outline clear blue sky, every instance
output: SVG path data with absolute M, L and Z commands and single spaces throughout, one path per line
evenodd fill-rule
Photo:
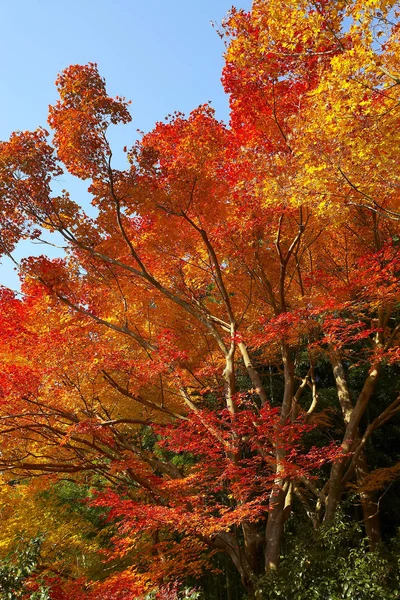
M 131 100 L 133 123 L 124 128 L 118 127 L 111 137 L 116 150 L 133 143 L 138 129 L 148 132 L 156 122 L 176 110 L 187 113 L 200 104 L 211 100 L 219 118 L 226 119 L 228 115 L 228 104 L 220 83 L 224 46 L 210 22 L 220 23 L 233 4 L 231 0 L 108 0 L 11 0 L 2 3 L 0 25 L 0 79 L 2 86 L 0 97 L 0 139 L 5 141 L 13 130 L 31 130 L 41 125 L 46 126 L 48 105 L 56 101 L 55 79 L 58 73 L 70 64 L 97 62 L 102 76 L 106 77 L 108 92 L 112 95 L 122 95 Z M 4 259 L 0 267 L 0 282 L 13 288 L 18 288 L 18 280 L 8 260 Z M 70 189 L 75 200 L 85 202 L 86 183 L 72 182 L 67 178 L 59 184 Z M 32 247 L 25 244 L 19 247 L 17 256 L 48 253 L 47 247 Z M 251 0 L 241 0 L 234 5 L 247 9 L 251 7 Z

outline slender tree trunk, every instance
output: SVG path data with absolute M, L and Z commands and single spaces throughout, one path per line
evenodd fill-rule
M 339 402 L 346 428 L 347 430 L 354 407 L 351 401 L 346 376 L 342 362 L 335 353 L 331 358 L 331 362 L 337 390 Z M 332 465 L 329 482 L 328 496 L 325 514 L 325 521 L 332 521 L 341 498 L 342 494 L 342 487 L 341 482 L 344 470 L 345 460 L 340 460 Z
M 280 558 L 280 554 L 285 518 L 285 503 L 286 495 L 284 473 L 284 461 L 286 453 L 284 447 L 284 441 L 280 437 L 279 432 L 277 432 L 276 447 L 276 476 L 272 490 L 269 503 L 269 509 L 266 532 L 265 571 L 278 569 Z M 289 417 L 294 393 L 294 365 L 290 348 L 285 344 L 282 345 L 282 354 L 284 369 L 284 394 L 281 411 L 280 424 L 284 425 Z
M 256 525 L 252 523 L 243 523 L 242 528 L 244 539 L 244 550 L 247 562 L 248 562 L 252 569 L 257 575 L 261 574 L 260 571 L 260 551 L 264 541 Z
M 379 373 L 378 367 L 371 372 L 366 381 L 355 408 L 352 404 L 343 365 L 339 357 L 335 354 L 331 360 L 344 422 L 346 427 L 344 443 L 350 444 L 359 438 L 358 424 L 365 410 L 369 399 L 374 391 Z M 359 491 L 366 534 L 370 545 L 372 551 L 381 540 L 381 532 L 378 505 L 373 492 Z M 342 495 L 343 490 L 341 481 L 347 459 L 344 459 L 332 466 L 331 472 L 325 520 L 328 521 L 332 520 Z M 364 449 L 358 457 L 355 472 L 358 487 L 361 487 L 363 482 L 369 471 Z M 354 413 L 358 407 L 357 426 L 355 429 Z
M 229 569 L 228 557 L 229 556 L 225 555 L 225 580 L 226 596 L 226 600 L 233 600 L 233 593 L 230 576 Z
M 235 353 L 235 345 L 232 341 L 229 351 L 225 357 L 225 368 L 223 374 L 225 382 L 225 392 L 226 404 L 229 411 L 232 415 L 236 412 L 236 408 L 234 399 L 234 395 L 236 390 L 235 371 L 234 357 Z
M 277 570 L 280 560 L 280 552 L 283 534 L 284 516 L 285 492 L 283 488 L 283 480 L 278 476 L 275 481 L 274 488 L 271 494 L 269 505 L 269 511 L 266 532 L 266 543 L 265 566 L 266 571 L 271 570 Z
M 212 546 L 222 549 L 228 554 L 240 575 L 242 583 L 250 598 L 257 600 L 262 600 L 261 592 L 258 589 L 257 582 L 258 578 L 256 574 L 252 569 L 242 549 L 239 545 L 237 539 L 232 534 L 226 533 L 220 533 L 212 540 Z
M 381 526 L 379 512 L 379 506 L 376 497 L 376 493 L 371 491 L 362 491 L 362 486 L 366 477 L 369 473 L 369 469 L 364 451 L 362 451 L 357 461 L 355 472 L 356 472 L 357 486 L 361 489 L 359 493 L 362 506 L 365 531 L 368 539 L 369 545 L 371 551 L 375 550 L 377 546 L 382 540 Z
M 243 358 L 244 363 L 251 381 L 256 391 L 259 396 L 261 401 L 261 405 L 265 405 L 268 401 L 266 393 L 261 381 L 261 378 L 258 372 L 254 367 L 252 363 L 246 346 L 243 342 L 239 342 L 238 346 Z

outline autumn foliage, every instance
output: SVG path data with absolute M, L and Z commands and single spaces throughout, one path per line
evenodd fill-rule
M 23 508 L 46 501 L 66 528 L 80 528 L 75 537 L 52 534 L 43 547 L 49 558 L 40 577 L 56 599 L 133 599 L 153 590 L 176 590 L 176 583 L 216 570 L 215 556 L 225 553 L 250 597 L 261 598 L 260 578 L 278 569 L 288 520 L 302 514 L 314 530 L 333 522 L 344 497 L 352 496 L 361 507 L 361 519 L 371 550 L 382 542 L 378 497 L 399 474 L 397 464 L 377 465 L 371 458 L 376 432 L 398 415 L 400 398 L 393 384 L 381 399 L 381 384 L 394 376 L 399 356 L 400 189 L 399 156 L 399 10 L 395 0 L 301 0 L 276 3 L 254 0 L 251 13 L 232 9 L 219 32 L 226 45 L 223 81 L 231 106 L 229 125 L 217 120 L 210 105 L 201 105 L 188 116 L 178 113 L 143 136 L 127 153 L 128 168 L 115 170 L 107 134 L 110 125 L 131 120 L 126 100 L 110 97 L 95 64 L 69 66 L 56 80 L 60 99 L 48 112 L 52 136 L 44 130 L 16 133 L 0 146 L 0 247 L 9 256 L 19 239 L 38 238 L 44 229 L 62 235 L 66 249 L 62 259 L 26 258 L 21 263 L 22 296 L 3 288 L 0 294 L 0 465 L 4 486 Z M 88 182 L 96 217 L 90 217 L 66 191 L 54 196 L 51 183 L 64 169 Z M 79 514 L 59 502 L 65 479 L 84 490 Z M 22 529 L 11 515 L 7 519 L 8 540 Z M 89 538 L 91 568 L 82 557 Z M 108 566 L 99 573 L 99 556 Z M 53 558 L 54 543 L 62 553 Z M 55 528 L 49 515 L 45 527 Z

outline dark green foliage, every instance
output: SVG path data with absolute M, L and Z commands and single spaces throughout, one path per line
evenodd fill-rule
M 285 553 L 279 571 L 261 579 L 264 600 L 397 600 L 400 596 L 400 567 L 399 540 L 394 540 L 388 549 L 381 548 L 374 552 L 369 552 L 367 543 L 360 526 L 356 523 L 345 520 L 339 513 L 334 523 L 329 527 L 320 527 L 316 532 L 305 526 L 296 528 L 287 538 Z
M 1 600 L 17 600 L 22 598 L 32 600 L 51 600 L 46 588 L 39 585 L 35 591 L 29 592 L 26 584 L 38 570 L 40 563 L 40 550 L 43 538 L 37 537 L 28 541 L 21 538 L 18 542 L 17 549 L 0 562 L 0 596 Z
M 92 505 L 88 500 L 92 496 L 96 479 L 94 478 L 91 486 L 79 483 L 69 480 L 62 480 L 54 484 L 50 490 L 42 492 L 43 498 L 53 502 L 72 515 L 77 514 L 85 521 L 92 525 L 92 530 L 89 534 L 89 539 L 93 539 L 97 531 L 103 528 L 105 521 L 105 511 Z

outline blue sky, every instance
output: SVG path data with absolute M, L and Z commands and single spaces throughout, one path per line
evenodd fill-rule
M 2 3 L 0 15 L 0 79 L 3 83 L 0 98 L 0 140 L 6 140 L 12 131 L 34 129 L 40 125 L 46 126 L 48 105 L 56 101 L 55 79 L 58 73 L 70 64 L 93 62 L 98 63 L 100 73 L 105 77 L 110 95 L 122 95 L 131 100 L 132 124 L 123 128 L 119 127 L 112 133 L 112 141 L 117 151 L 125 145 L 131 146 L 136 136 L 136 128 L 146 132 L 159 120 L 176 110 L 187 113 L 198 105 L 211 100 L 219 118 L 228 119 L 228 102 L 220 83 L 224 46 L 210 22 L 220 23 L 232 5 L 232 0 L 116 0 L 15 0 Z M 13 288 L 18 288 L 18 279 L 8 259 L 4 259 L 0 267 L 0 282 Z M 86 204 L 85 191 L 87 184 L 66 179 L 59 184 L 70 189 L 75 200 Z M 33 247 L 23 244 L 18 248 L 17 256 L 48 253 L 47 247 Z M 240 0 L 235 6 L 250 9 L 251 0 Z

